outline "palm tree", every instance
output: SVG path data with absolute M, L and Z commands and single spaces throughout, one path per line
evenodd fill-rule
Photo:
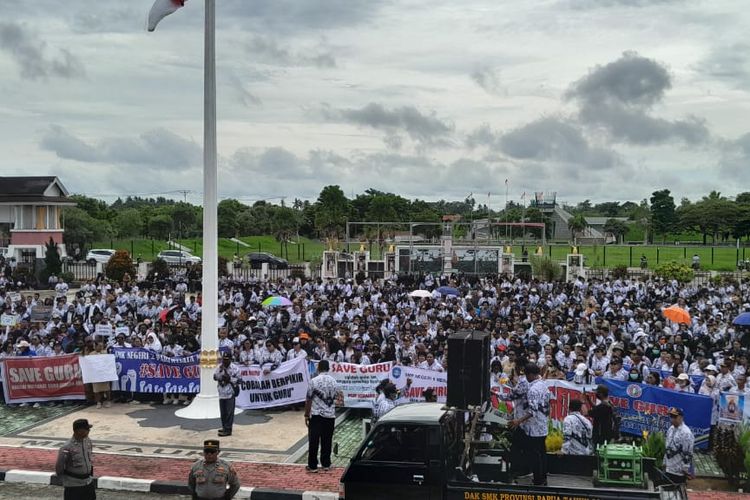
M 582 214 L 578 214 L 568 220 L 568 227 L 571 232 L 573 236 L 573 244 L 577 246 L 577 238 L 578 234 L 584 231 L 588 226 L 588 224 L 585 218 Z

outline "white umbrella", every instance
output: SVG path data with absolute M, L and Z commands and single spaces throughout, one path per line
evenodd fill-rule
M 424 298 L 428 298 L 432 296 L 431 292 L 425 290 L 419 289 L 421 290 L 416 290 L 412 291 L 409 295 L 412 297 Z

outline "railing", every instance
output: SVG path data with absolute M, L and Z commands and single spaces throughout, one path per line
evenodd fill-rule
M 307 277 L 316 279 L 319 274 L 319 270 L 308 270 L 307 266 L 303 265 L 289 265 L 286 269 L 280 269 L 270 268 L 264 271 L 263 269 L 255 269 L 243 267 L 238 268 L 230 267 L 230 275 L 237 279 L 245 281 L 251 279 L 265 279 L 275 281 L 279 279 L 296 278 L 303 278 Z
M 76 281 L 84 281 L 96 279 L 98 272 L 98 264 L 90 264 L 86 262 L 72 262 L 64 261 L 62 268 L 64 273 L 71 273 Z

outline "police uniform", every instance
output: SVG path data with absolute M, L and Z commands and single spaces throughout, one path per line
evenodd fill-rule
M 209 463 L 204 459 L 198 460 L 192 467 L 189 475 L 188 486 L 194 500 L 228 500 L 233 498 L 240 489 L 240 484 L 234 467 L 227 461 L 217 458 L 215 462 Z M 219 440 L 205 440 L 204 445 L 204 450 L 219 450 Z
M 64 489 L 64 500 L 92 500 L 96 499 L 92 459 L 92 441 L 87 437 L 79 439 L 74 434 L 59 450 L 55 469 L 57 476 L 61 478 Z M 73 424 L 74 433 L 80 429 L 88 429 L 92 427 L 86 419 L 77 419 Z

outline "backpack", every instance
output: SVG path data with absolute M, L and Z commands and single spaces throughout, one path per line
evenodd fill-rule
M 622 421 L 622 418 L 615 407 L 609 403 L 612 409 L 612 413 L 611 426 L 612 424 L 611 433 L 612 439 L 615 440 L 619 439 L 621 437 L 620 433 L 620 429 Z

